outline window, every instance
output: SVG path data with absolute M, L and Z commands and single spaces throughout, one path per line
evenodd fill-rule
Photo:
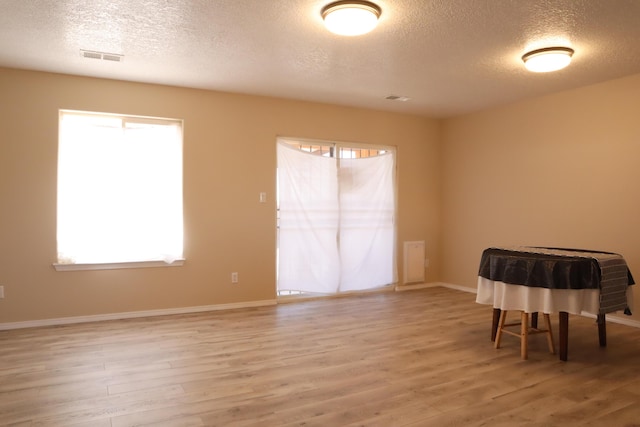
M 59 120 L 57 241 L 58 259 L 55 269 L 112 268 L 180 264 L 183 256 L 182 143 L 182 124 L 181 120 L 139 117 L 61 110 Z

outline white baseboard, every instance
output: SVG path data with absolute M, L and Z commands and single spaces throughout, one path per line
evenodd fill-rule
M 410 284 L 398 285 L 395 288 L 395 292 L 399 292 L 429 288 L 440 286 L 440 284 L 436 282 L 432 282 L 430 283 L 414 283 Z
M 477 294 L 477 288 L 473 287 L 473 288 L 465 286 L 458 285 L 441 282 L 440 286 L 448 288 L 466 292 Z
M 84 316 L 69 317 L 17 322 L 0 323 L 0 330 L 6 330 L 70 324 L 123 319 L 192 313 L 267 306 L 285 302 L 274 299 L 248 302 L 177 308 L 140 311 Z M 400 292 L 436 287 L 443 287 L 476 294 L 478 289 L 444 282 L 431 282 L 429 283 L 419 283 L 395 286 L 395 291 Z M 633 327 L 640 328 L 640 321 L 628 319 L 618 316 L 609 315 L 605 317 L 608 322 L 617 323 Z M 304 301 L 309 298 L 291 298 L 290 302 Z M 593 314 L 582 313 L 583 316 L 595 318 Z
M 262 300 L 249 302 L 221 304 L 204 306 L 187 307 L 141 311 L 116 313 L 96 315 L 69 317 L 17 322 L 0 323 L 0 330 L 5 330 L 71 324 L 123 319 L 181 314 L 185 314 L 201 312 L 257 307 L 263 306 L 276 305 L 276 300 Z
M 608 315 L 605 317 L 607 322 L 616 323 L 625 325 L 637 328 L 640 328 L 640 321 L 636 320 L 629 319 L 621 316 L 615 315 Z M 441 282 L 435 282 L 429 285 L 435 286 L 439 286 L 462 291 L 474 293 L 477 293 L 477 289 L 458 285 Z M 582 312 L 581 316 L 592 318 L 596 320 L 596 316 L 590 313 Z M 430 286 L 423 286 L 426 287 L 432 287 Z
M 431 282 L 429 283 L 416 283 L 412 284 L 400 285 L 396 286 L 395 290 L 399 292 L 406 291 L 428 288 L 437 287 L 443 287 L 462 291 L 472 293 L 477 293 L 477 289 L 469 287 L 441 282 Z
M 620 316 L 606 315 L 605 318 L 607 322 L 616 323 L 637 328 L 640 328 L 640 321 L 628 319 Z M 582 312 L 581 316 L 590 318 L 597 319 L 596 315 L 590 313 Z

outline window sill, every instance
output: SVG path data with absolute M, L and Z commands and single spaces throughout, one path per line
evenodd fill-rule
M 184 265 L 184 259 L 178 259 L 170 263 L 163 261 L 151 261 L 129 262 L 105 263 L 81 264 L 66 264 L 54 263 L 53 266 L 56 271 L 71 271 L 94 270 L 128 269 L 131 268 L 144 268 L 167 267 L 178 267 Z

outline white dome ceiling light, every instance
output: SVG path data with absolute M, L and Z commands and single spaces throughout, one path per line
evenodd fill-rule
M 550 48 L 545 48 L 534 50 L 523 55 L 522 59 L 527 69 L 533 72 L 548 72 L 560 70 L 568 66 L 571 61 L 574 50 L 566 47 L 548 47 Z
M 333 33 L 346 36 L 355 36 L 364 34 L 369 32 L 375 28 L 382 11 L 380 7 L 369 1 L 346 0 L 344 1 L 337 1 L 329 4 L 323 8 L 321 14 L 327 29 Z

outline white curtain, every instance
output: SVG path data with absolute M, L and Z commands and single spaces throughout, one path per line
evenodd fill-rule
M 328 293 L 375 288 L 393 283 L 396 278 L 394 213 L 395 209 L 394 180 L 394 154 L 390 152 L 374 157 L 351 159 L 340 159 L 316 155 L 304 152 L 283 142 L 278 142 L 279 235 L 278 254 L 278 291 L 288 290 L 318 293 Z

